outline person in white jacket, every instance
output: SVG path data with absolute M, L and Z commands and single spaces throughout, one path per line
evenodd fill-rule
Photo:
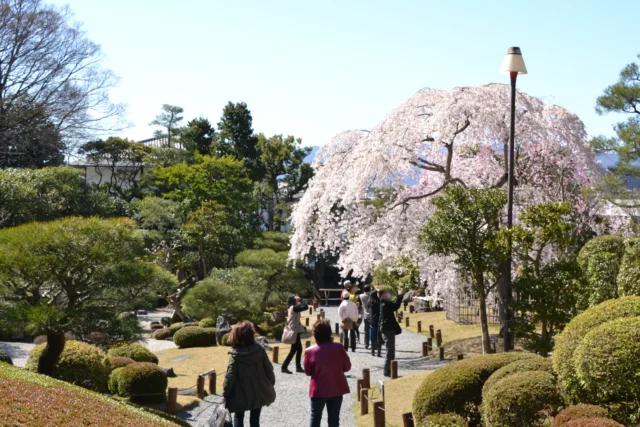
M 348 351 L 349 347 L 349 343 L 351 343 L 352 352 L 355 352 L 356 346 L 356 337 L 355 330 L 359 315 L 358 308 L 356 304 L 350 299 L 350 294 L 347 290 L 342 293 L 342 302 L 338 309 L 338 313 L 342 321 L 343 341 L 345 351 Z

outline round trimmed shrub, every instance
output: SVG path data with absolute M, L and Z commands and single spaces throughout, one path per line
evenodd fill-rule
M 43 344 L 47 342 L 47 336 L 45 335 L 40 335 L 35 337 L 33 343 L 34 345 L 38 345 Z
M 157 330 L 165 328 L 163 327 L 165 326 L 158 324 L 154 324 L 150 326 L 150 330 L 153 331 Z
M 228 342 L 230 334 L 228 333 L 227 333 L 223 335 L 221 339 L 221 345 L 224 346 L 229 346 Z
M 607 418 L 582 418 L 570 421 L 562 425 L 565 427 L 625 427 L 617 422 Z
M 553 367 L 551 359 L 541 357 L 540 355 L 532 358 L 517 361 L 509 364 L 499 369 L 490 376 L 483 386 L 483 397 L 491 387 L 503 378 L 509 375 L 516 373 L 530 371 L 541 371 L 553 374 Z
M 618 294 L 621 296 L 640 296 L 640 238 L 630 238 L 625 241 L 625 251 L 620 266 L 617 283 L 618 285 Z
M 158 358 L 152 352 L 142 345 L 137 343 L 131 343 L 122 345 L 109 349 L 108 354 L 110 356 L 116 356 L 127 357 L 132 359 L 137 362 L 150 362 L 156 364 L 158 363 Z
M 640 317 L 617 319 L 603 324 L 591 330 L 584 338 L 574 352 L 574 365 L 576 369 L 576 374 L 581 383 L 588 398 L 587 402 L 599 404 L 609 409 L 616 419 L 624 419 L 626 414 L 632 414 L 638 411 L 640 398 Z
M 426 417 L 420 427 L 465 427 L 468 425 L 466 420 L 459 415 L 455 414 L 434 414 Z
M 112 371 L 113 370 L 126 366 L 136 362 L 132 359 L 127 357 L 117 356 L 111 356 L 113 357 L 109 357 L 109 360 Z
M 525 427 L 538 427 L 540 423 L 540 411 L 549 408 L 554 408 L 562 402 L 556 388 L 555 379 L 551 373 L 540 371 L 526 371 L 511 374 L 503 378 L 494 384 L 483 397 L 482 412 L 485 427 L 510 427 L 514 426 Z
M 0 351 L 0 363 L 6 363 L 12 365 L 13 365 L 13 363 L 11 357 L 5 352 L 1 350 Z
M 559 427 L 573 420 L 588 418 L 606 418 L 608 415 L 608 411 L 604 408 L 598 406 L 585 404 L 581 404 L 569 407 L 560 412 L 555 418 L 551 427 Z
M 154 363 L 146 362 L 136 362 L 117 369 L 112 372 L 108 383 L 110 392 L 122 397 L 127 397 L 137 401 L 153 401 L 164 400 L 168 382 L 168 380 L 163 370 Z M 147 396 L 151 394 L 156 396 Z
M 610 300 L 589 309 L 574 318 L 557 338 L 553 356 L 553 366 L 558 378 L 559 390 L 567 402 L 573 404 L 581 403 L 586 398 L 584 390 L 577 375 L 574 363 L 574 352 L 590 330 L 615 319 L 640 316 L 640 297 L 625 297 L 614 300 Z
M 157 340 L 164 340 L 172 336 L 171 335 L 169 328 L 162 328 L 164 329 L 159 329 L 152 332 L 152 337 Z
M 198 324 L 198 326 L 202 328 L 214 328 L 216 327 L 216 323 L 214 319 L 208 318 L 203 318 Z
M 182 322 L 176 322 L 178 323 L 174 323 L 168 327 L 168 328 L 172 337 L 176 332 L 184 327 L 184 323 Z
M 535 354 L 511 352 L 507 353 L 489 354 L 454 362 L 437 370 L 423 380 L 414 397 L 413 404 L 413 414 L 418 424 L 424 421 L 428 415 L 448 413 L 455 413 L 469 419 L 473 422 L 479 421 L 480 416 L 477 406 L 482 402 L 482 389 L 485 382 L 495 371 L 515 361 L 537 357 Z
M 195 326 L 191 326 L 189 327 L 185 327 L 176 332 L 174 336 L 174 343 L 180 348 L 203 347 L 213 346 L 215 342 L 215 332 L 213 341 L 211 332 L 206 329 Z
M 53 373 L 53 377 L 79 386 L 99 392 L 105 392 L 107 389 L 107 383 L 111 368 L 108 359 L 103 351 L 96 347 L 79 341 L 67 341 L 60 357 L 54 367 Z M 24 369 L 37 373 L 39 361 L 43 354 L 46 344 L 40 344 L 34 348 L 30 354 Z

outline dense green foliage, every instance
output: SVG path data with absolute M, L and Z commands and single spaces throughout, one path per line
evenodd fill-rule
M 455 362 L 437 370 L 425 378 L 415 394 L 413 402 L 413 413 L 417 423 L 422 422 L 428 415 L 443 413 L 455 413 L 468 418 L 476 424 L 479 420 L 480 416 L 478 408 L 482 400 L 482 391 L 484 384 L 493 373 L 504 366 L 516 361 L 536 357 L 535 355 L 528 353 L 500 353 L 478 356 L 473 358 Z
M 420 425 L 422 427 L 467 427 L 467 422 L 464 418 L 459 415 L 455 414 L 434 414 L 426 417 Z
M 585 404 L 579 404 L 567 408 L 561 411 L 554 419 L 552 427 L 558 427 L 564 425 L 570 421 L 585 418 L 606 418 L 609 412 L 604 408 L 598 406 Z
M 402 257 L 394 264 L 390 265 L 386 262 L 381 262 L 374 270 L 372 286 L 379 289 L 384 288 L 390 289 L 394 291 L 401 290 L 405 292 L 418 289 L 420 282 L 419 268 L 416 262 L 407 257 Z
M 635 317 L 619 318 L 600 325 L 591 329 L 584 337 L 574 352 L 573 361 L 577 377 L 586 398 L 584 403 L 594 403 L 608 408 L 615 419 L 628 422 L 640 422 L 640 384 L 638 380 L 640 373 L 640 316 Z
M 216 327 L 216 323 L 214 319 L 210 318 L 203 318 L 203 319 L 199 321 L 198 326 L 201 328 L 212 328 Z
M 58 426 L 89 425 L 99 427 L 128 426 L 133 425 L 141 427 L 175 426 L 175 424 L 141 408 L 123 404 L 103 395 L 58 380 L 4 364 L 0 366 L 0 392 L 3 396 L 3 403 L 0 407 L 0 420 L 23 420 L 25 425 L 40 426 Z M 71 411 L 69 406 L 72 401 L 73 407 Z
M 135 401 L 163 401 L 166 397 L 166 389 L 168 385 L 168 380 L 166 375 L 163 370 L 154 363 L 144 362 L 137 362 L 117 369 L 112 372 L 109 378 L 108 384 L 110 392 L 122 397 L 128 397 Z
M 579 419 L 574 419 L 562 425 L 568 427 L 625 427 L 617 422 L 607 418 L 581 418 Z
M 561 399 L 556 389 L 555 378 L 547 372 L 537 371 L 525 371 L 511 374 L 503 378 L 494 384 L 483 397 L 482 408 L 483 419 L 485 427 L 510 427 L 514 426 L 531 427 L 538 427 L 540 423 L 540 412 L 546 409 L 552 410 L 561 403 Z
M 536 371 L 547 372 L 553 374 L 553 368 L 551 359 L 540 357 L 536 357 L 513 362 L 499 369 L 490 376 L 483 386 L 483 398 L 487 392 L 488 393 L 492 386 L 505 377 L 517 373 L 531 371 Z
M 223 346 L 229 346 L 228 342 L 230 334 L 228 333 L 227 333 L 223 335 L 221 339 L 221 343 L 219 343 Z
M 180 348 L 203 347 L 212 346 L 216 344 L 215 335 L 215 328 L 203 328 L 195 326 L 188 326 L 190 327 L 185 327 L 177 331 L 174 335 L 174 343 Z
M 596 237 L 588 241 L 580 251 L 577 260 L 582 271 L 582 280 L 579 288 L 576 289 L 578 297 L 578 307 L 583 310 L 610 299 L 618 298 L 618 288 L 617 284 L 620 266 L 625 249 L 623 237 L 606 235 Z
M 506 193 L 499 189 L 467 188 L 460 186 L 446 188 L 443 195 L 434 198 L 431 203 L 436 208 L 425 227 L 420 231 L 419 238 L 425 246 L 428 253 L 448 256 L 468 277 L 469 281 L 461 281 L 461 285 L 469 287 L 479 301 L 479 307 L 484 350 L 487 354 L 491 351 L 489 337 L 486 304 L 486 298 L 497 285 L 500 275 L 500 268 L 507 255 L 507 241 L 500 231 L 500 218 L 502 210 L 507 201 Z
M 575 317 L 558 337 L 556 343 L 553 356 L 554 370 L 558 376 L 558 383 L 559 389 L 567 402 L 573 404 L 580 403 L 587 400 L 587 394 L 578 374 L 575 362 L 576 351 L 588 333 L 597 327 L 613 320 L 640 316 L 640 297 L 625 297 L 617 299 L 606 301 L 589 309 Z
M 0 351 L 0 363 L 6 363 L 12 365 L 13 363 L 11 357 L 5 352 L 1 350 Z
M 108 359 L 103 351 L 96 347 L 79 341 L 68 341 L 65 346 L 63 351 L 55 365 L 52 377 L 98 392 L 105 392 L 107 389 L 107 383 L 111 368 Z M 30 354 L 24 369 L 37 373 L 39 361 L 42 356 L 45 349 L 46 344 L 42 344 L 35 347 Z
M 128 357 L 120 356 L 112 356 L 110 357 L 109 358 L 109 362 L 112 370 L 114 370 L 118 368 L 123 367 L 135 362 L 134 360 Z
M 625 241 L 625 251 L 621 261 L 618 279 L 618 294 L 621 296 L 640 296 L 640 238 L 630 238 Z
M 137 343 L 131 343 L 127 344 L 119 345 L 108 350 L 108 355 L 111 356 L 127 357 L 137 362 L 149 362 L 157 364 L 158 360 L 157 356 L 148 349 L 142 345 Z

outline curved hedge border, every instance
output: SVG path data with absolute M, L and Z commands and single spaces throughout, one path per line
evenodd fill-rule
M 528 359 L 516 361 L 505 366 L 499 369 L 491 375 L 484 385 L 482 394 L 484 400 L 484 396 L 492 386 L 506 376 L 516 373 L 530 371 L 540 371 L 547 372 L 554 375 L 553 367 L 551 359 L 536 356 Z
M 479 413 L 476 408 L 482 401 L 482 389 L 485 382 L 495 371 L 515 361 L 537 357 L 532 353 L 517 353 L 511 352 L 478 356 L 473 358 L 455 362 L 437 370 L 427 377 L 422 383 L 415 394 L 413 402 L 413 413 L 418 425 L 424 421 L 426 417 L 432 414 L 455 413 L 473 421 L 479 421 Z
M 422 427 L 467 427 L 467 422 L 464 418 L 457 414 L 434 414 L 426 417 L 422 424 L 419 425 Z
M 215 328 L 204 328 L 193 326 L 185 327 L 176 332 L 174 336 L 174 343 L 180 348 L 204 347 L 212 346 L 216 344 L 215 332 L 216 332 Z
M 166 391 L 168 384 L 168 380 L 164 371 L 155 364 L 148 362 L 136 362 L 113 371 L 109 379 L 109 390 L 118 396 L 131 398 L 136 401 L 163 401 L 166 397 Z
M 560 412 L 555 418 L 551 427 L 559 427 L 573 420 L 588 418 L 606 418 L 608 414 L 606 409 L 598 406 L 585 404 L 581 404 L 569 407 Z
M 149 362 L 153 363 L 158 364 L 158 360 L 157 356 L 148 349 L 142 345 L 137 343 L 131 343 L 114 347 L 108 350 L 108 356 L 114 356 L 127 357 L 137 362 Z

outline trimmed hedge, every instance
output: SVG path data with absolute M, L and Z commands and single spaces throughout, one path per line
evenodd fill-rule
M 577 376 L 581 383 L 590 403 L 596 403 L 608 408 L 616 419 L 625 420 L 627 416 L 636 413 L 640 413 L 640 380 L 640 316 L 613 320 L 591 330 L 584 338 L 574 352 L 574 364 Z
M 113 357 L 109 357 L 109 360 L 112 371 L 113 370 L 126 366 L 136 362 L 132 359 L 127 357 L 117 356 L 111 356 Z
M 170 332 L 171 337 L 172 336 L 185 325 L 184 324 L 183 322 L 178 322 L 170 325 L 168 328 Z
M 108 350 L 108 356 L 114 356 L 127 357 L 137 362 L 149 362 L 157 364 L 159 359 L 152 352 L 142 345 L 137 343 L 129 343 L 131 344 L 126 344 L 115 347 Z
M 13 364 L 11 357 L 5 352 L 1 350 L 0 351 L 0 363 L 6 363 L 10 365 L 14 365 Z
M 154 324 L 150 326 L 150 329 L 152 332 L 156 330 L 164 329 L 164 326 L 159 324 Z
M 565 427 L 625 427 L 621 424 L 617 423 L 617 422 L 607 418 L 584 418 L 580 419 L 577 419 L 570 421 L 563 425 Z
M 435 371 L 424 380 L 416 392 L 413 402 L 413 414 L 418 424 L 424 421 L 429 414 L 455 413 L 469 419 L 473 422 L 479 421 L 480 416 L 477 406 L 482 402 L 482 389 L 485 382 L 495 371 L 515 361 L 538 357 L 534 354 L 510 352 L 478 356 L 473 358 L 454 362 Z
M 608 411 L 604 408 L 598 406 L 585 404 L 581 404 L 569 407 L 560 412 L 555 418 L 551 427 L 559 427 L 573 420 L 588 418 L 606 418 L 608 415 Z
M 128 426 L 145 427 L 174 426 L 176 425 L 138 407 L 127 405 L 110 398 L 56 379 L 4 364 L 0 369 L 0 394 L 4 397 L 0 406 L 0 419 L 11 424 L 34 426 L 86 426 L 101 427 Z
M 216 327 L 216 323 L 214 319 L 208 318 L 203 318 L 198 324 L 198 326 L 202 328 L 214 328 Z
M 483 397 L 482 408 L 482 413 L 485 427 L 510 427 L 514 426 L 525 427 L 538 427 L 540 423 L 540 412 L 547 408 L 555 408 L 562 402 L 556 388 L 555 379 L 552 374 L 542 371 L 526 371 L 511 374 L 503 378 L 493 385 Z
M 166 397 L 166 391 L 168 384 L 168 380 L 166 375 L 163 370 L 154 363 L 146 362 L 136 362 L 134 363 L 114 370 L 109 378 L 109 389 L 112 393 L 122 397 L 127 397 L 136 401 L 163 401 Z
M 466 420 L 459 415 L 455 414 L 434 414 L 426 417 L 420 427 L 465 427 L 468 425 Z
M 482 394 L 485 395 L 491 387 L 503 378 L 509 375 L 516 373 L 530 371 L 541 371 L 553 374 L 553 367 L 551 359 L 538 356 L 529 359 L 521 360 L 511 363 L 499 369 L 491 375 L 484 385 Z
M 63 351 L 54 368 L 53 377 L 85 388 L 99 392 L 106 392 L 108 379 L 111 369 L 108 359 L 103 351 L 96 347 L 79 341 L 67 341 Z M 46 344 L 42 344 L 35 347 L 30 354 L 24 369 L 37 373 L 39 361 L 43 354 Z
M 617 283 L 618 285 L 618 294 L 621 296 L 640 296 L 640 238 L 630 238 L 625 241 L 625 251 L 620 266 Z
M 624 244 L 624 238 L 617 236 L 606 235 L 593 238 L 585 244 L 578 255 L 577 260 L 583 274 L 582 286 L 578 288 L 578 306 L 582 309 L 594 306 L 604 301 L 618 297 L 618 289 L 617 280 L 621 263 L 625 249 Z
M 203 328 L 195 326 L 191 326 L 189 327 L 185 327 L 176 332 L 174 336 L 174 342 L 179 348 L 202 347 L 208 347 L 216 344 L 215 335 L 215 328 Z
M 229 346 L 228 342 L 230 335 L 231 334 L 227 333 L 223 335 L 221 339 L 221 345 L 224 346 Z
M 172 336 L 171 335 L 169 328 L 162 328 L 164 329 L 160 329 L 153 331 L 152 336 L 154 339 L 159 340 L 164 340 Z
M 585 392 L 576 373 L 574 362 L 574 352 L 587 334 L 593 329 L 610 321 L 621 318 L 640 316 L 640 297 L 624 297 L 614 300 L 610 300 L 589 309 L 574 318 L 557 338 L 553 356 L 553 366 L 558 378 L 559 389 L 566 401 L 571 404 L 581 403 L 585 398 Z

